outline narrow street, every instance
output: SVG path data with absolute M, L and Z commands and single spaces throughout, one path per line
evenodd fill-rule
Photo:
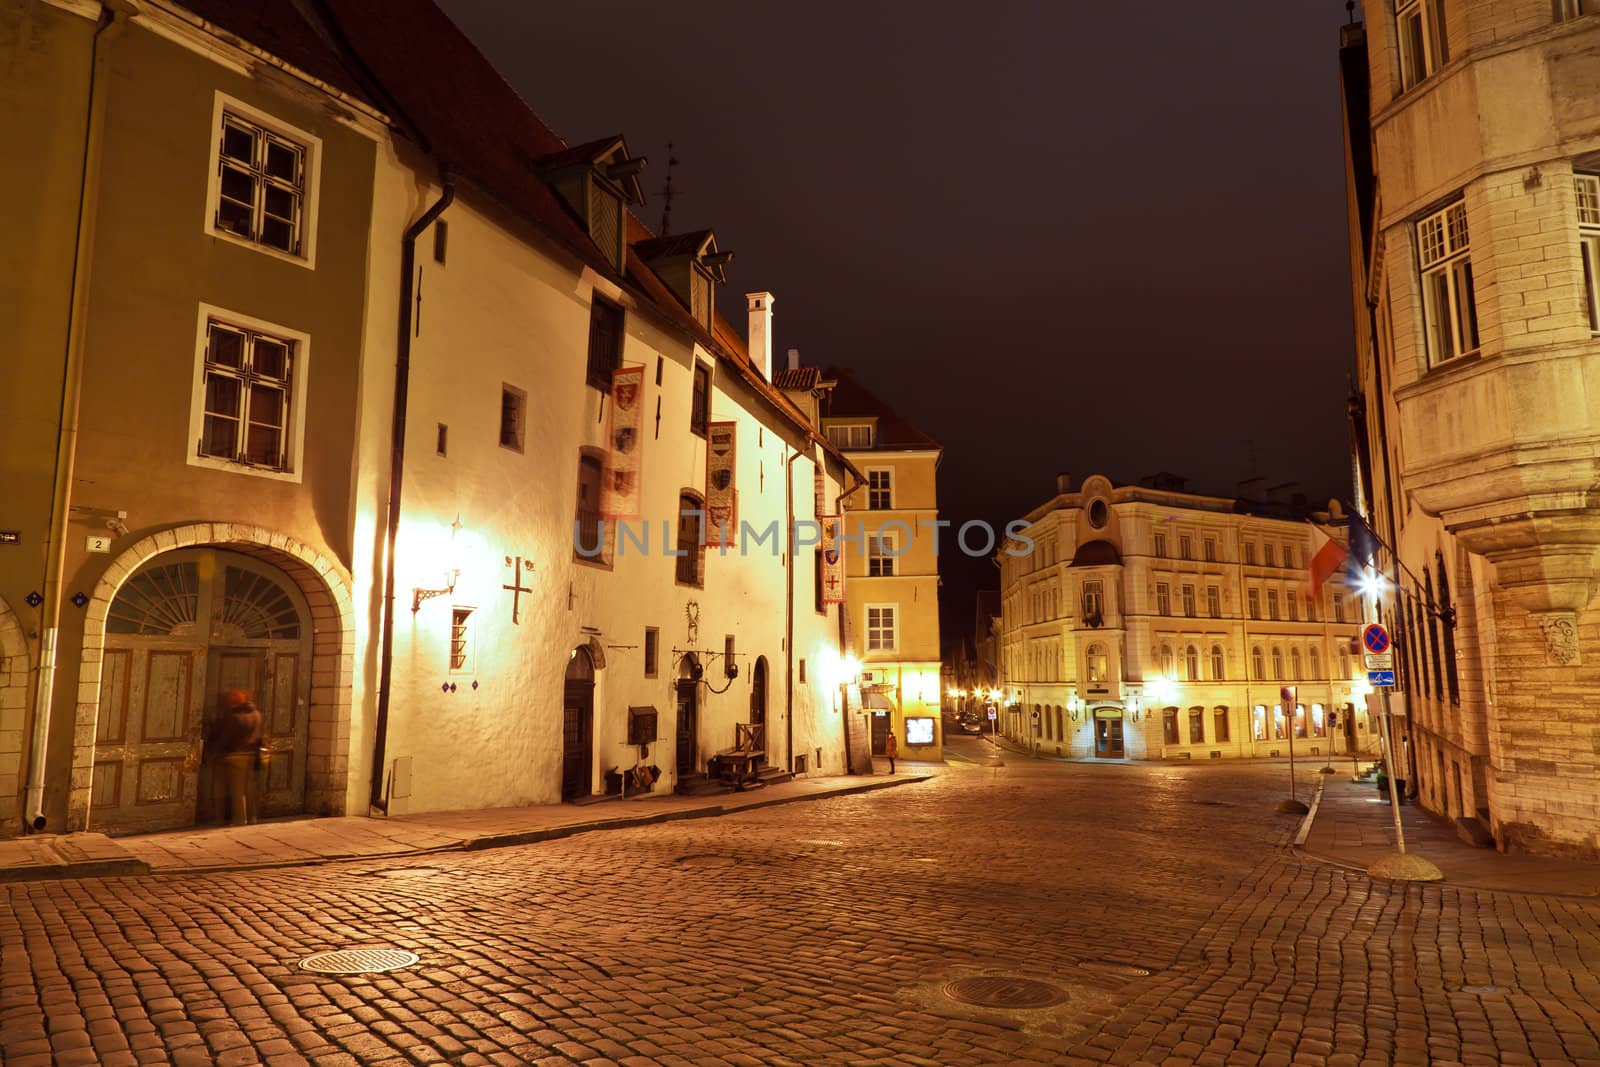
M 1284 847 L 1298 823 L 1270 811 L 1285 784 L 1283 767 L 1064 764 L 991 758 L 987 742 L 961 741 L 959 761 L 929 781 L 866 794 L 482 852 L 220 875 L 20 884 L 0 887 L 0 1058 L 6 1063 L 546 1063 L 691 1064 L 1199 1062 L 1600 1063 L 1600 906 L 1584 900 L 1371 884 L 1364 876 L 1300 858 Z M 1065 1002 L 1020 1010 L 966 1005 L 945 993 L 948 983 L 984 975 L 1047 982 Z M 407 949 L 421 957 L 414 967 L 366 976 L 325 976 L 299 970 L 299 960 L 321 951 L 358 948 Z M 1000 998 L 1037 988 L 990 983 Z

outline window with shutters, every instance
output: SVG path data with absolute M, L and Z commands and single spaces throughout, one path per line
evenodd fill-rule
M 320 153 L 320 139 L 233 99 L 217 94 L 215 101 L 214 138 L 211 155 L 206 233 L 278 255 L 312 267 L 317 175 Z
M 710 367 L 697 361 L 693 371 L 690 429 L 692 433 L 702 437 L 706 437 L 710 411 L 711 371 Z
M 621 366 L 624 329 L 624 312 L 621 306 L 597 295 L 592 298 L 588 350 L 587 383 L 605 393 L 610 392 L 613 371 Z
M 196 368 L 191 397 L 191 433 L 195 448 L 188 458 L 191 464 L 298 481 L 300 476 L 296 460 L 304 437 L 305 383 L 309 341 L 307 335 L 202 304 L 196 348 Z
M 601 504 L 601 489 L 603 474 L 603 462 L 599 455 L 586 452 L 580 456 L 574 519 L 574 545 L 576 558 L 592 563 L 609 564 L 611 560 L 610 545 L 613 531 L 602 521 Z
M 1574 174 L 1578 228 L 1585 293 L 1585 304 L 1588 323 L 1592 332 L 1600 332 L 1600 176 L 1589 174 Z
M 594 176 L 590 177 L 589 216 L 590 236 L 605 255 L 611 264 L 620 271 L 623 264 L 623 214 L 622 199 L 619 193 Z
M 1476 351 L 1479 345 L 1474 286 L 1465 201 L 1458 201 L 1416 223 L 1416 231 L 1421 278 L 1426 346 L 1430 364 L 1437 365 Z

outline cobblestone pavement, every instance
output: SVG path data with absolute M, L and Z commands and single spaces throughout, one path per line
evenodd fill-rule
M 284 870 L 0 886 L 0 1061 L 19 1067 L 50 1063 L 541 1063 L 646 1064 L 1479 1063 L 1600 1063 L 1600 905 L 1585 900 L 1371 883 L 1363 875 L 1301 859 L 1284 847 L 1296 824 L 1270 810 L 1284 790 L 1281 766 L 1091 766 L 1014 761 L 957 765 L 926 783 L 868 794 L 490 851 Z M 984 974 L 1052 982 L 1069 996 L 1063 1005 L 1023 1011 L 962 1005 L 942 992 L 949 981 Z M 358 946 L 403 947 L 422 957 L 414 968 L 356 977 L 317 976 L 296 967 L 310 953 Z

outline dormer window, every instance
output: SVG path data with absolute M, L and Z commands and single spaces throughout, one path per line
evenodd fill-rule
M 573 147 L 537 161 L 537 169 L 583 224 L 590 237 L 611 266 L 620 273 L 624 270 L 627 241 L 627 206 L 645 202 L 637 176 L 647 163 L 644 157 L 631 157 L 622 137 L 614 136 Z
M 834 423 L 828 425 L 825 432 L 829 440 L 837 447 L 847 450 L 865 450 L 873 448 L 873 426 L 869 423 Z
M 725 266 L 734 257 L 732 252 L 718 249 L 714 232 L 707 229 L 683 234 L 654 238 L 634 244 L 634 251 L 667 286 L 700 326 L 710 332 L 715 322 L 715 285 L 726 281 Z

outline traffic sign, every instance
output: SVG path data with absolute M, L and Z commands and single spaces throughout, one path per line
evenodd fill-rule
M 1370 670 L 1394 670 L 1394 655 L 1392 651 L 1380 653 L 1366 653 L 1363 658 L 1365 669 Z
M 1379 654 L 1389 651 L 1391 644 L 1390 635 L 1383 625 L 1376 623 L 1372 623 L 1365 626 L 1362 632 L 1362 641 L 1365 648 L 1368 652 Z
M 993 720 L 997 720 L 997 711 L 992 707 L 988 710 L 987 715 L 988 719 Z
M 1396 685 L 1395 671 L 1391 670 L 1368 670 L 1367 675 L 1369 684 L 1378 687 L 1392 687 Z

